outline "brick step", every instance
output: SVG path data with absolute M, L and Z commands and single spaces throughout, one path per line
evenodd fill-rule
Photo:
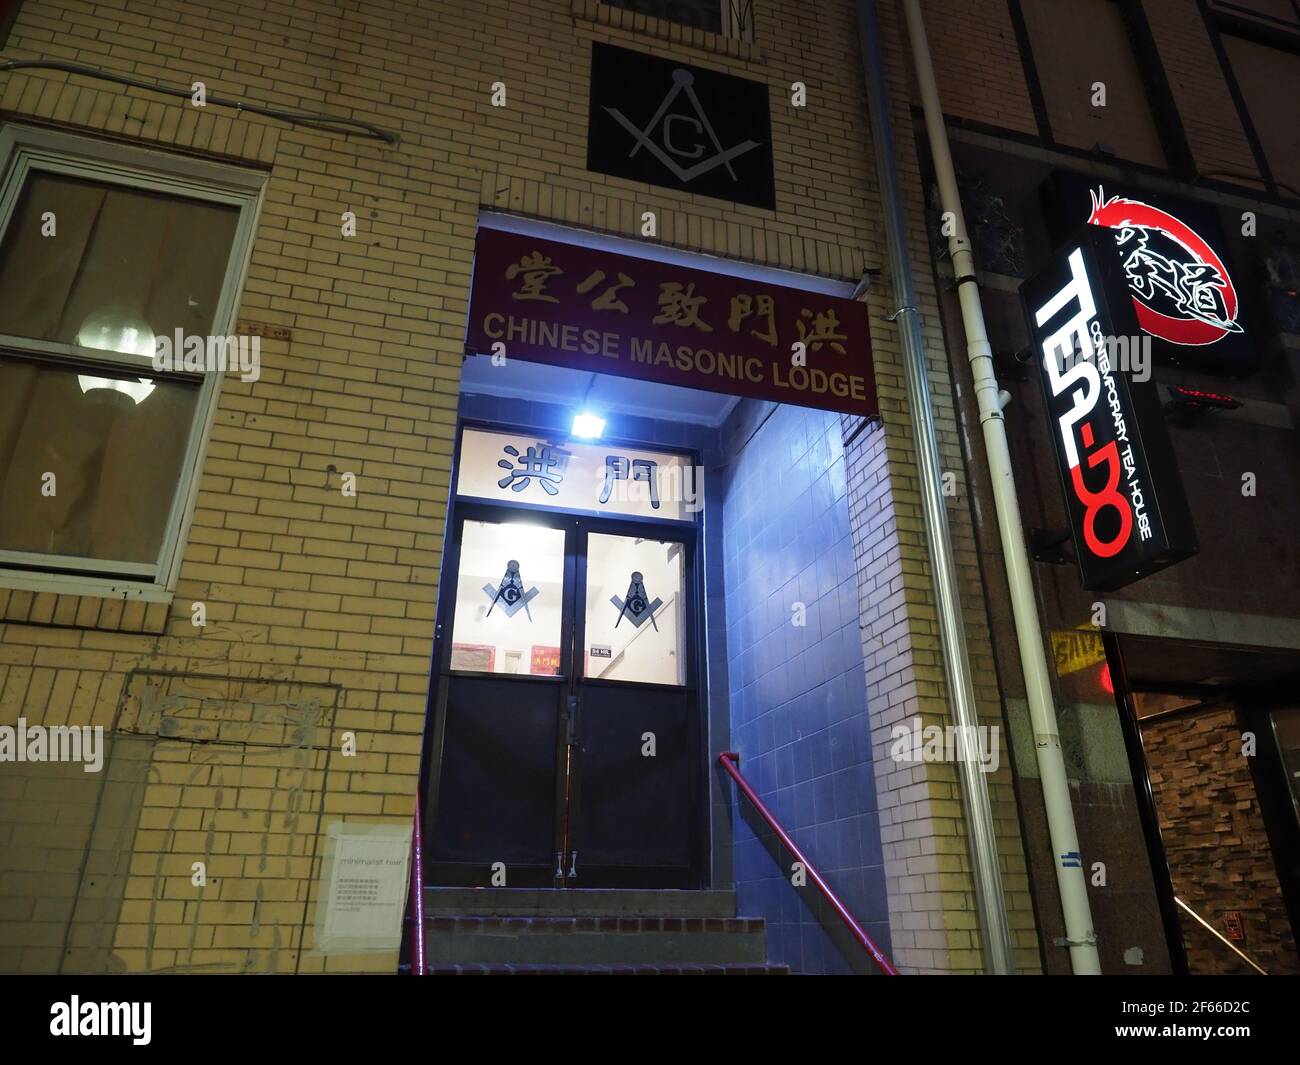
M 579 965 L 571 966 L 528 964 L 457 964 L 433 966 L 427 969 L 428 975 L 789 975 L 788 966 L 771 964 L 753 965 L 709 965 Z
M 733 917 L 736 911 L 735 891 L 709 890 L 536 889 L 510 888 L 466 888 L 426 887 L 425 892 L 425 911 L 427 916 L 530 916 Z
M 766 962 L 764 923 L 760 920 L 734 917 L 459 917 L 426 918 L 426 957 L 429 967 L 464 965 L 516 965 L 572 967 L 605 966 L 630 967 L 733 966 L 752 967 Z

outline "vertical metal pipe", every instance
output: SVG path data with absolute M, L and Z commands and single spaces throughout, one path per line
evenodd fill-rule
M 917 305 L 898 176 L 874 0 L 858 0 L 859 27 L 875 158 L 879 179 L 888 251 L 898 307 L 894 316 L 900 331 L 929 558 L 932 572 L 945 676 L 953 718 L 965 737 L 974 737 L 978 720 L 946 508 L 941 489 L 941 469 L 922 334 Z M 1000 975 L 1014 972 L 1011 937 L 1000 871 L 998 850 L 987 783 L 974 743 L 962 743 L 958 763 L 986 969 Z
M 949 240 L 976 400 L 982 429 L 1019 650 L 1034 737 L 1042 791 L 1072 968 L 1076 975 L 1097 975 L 1101 970 L 1057 722 L 1031 571 L 1029 566 L 1002 409 L 967 232 L 919 3 L 915 0 L 904 0 L 903 4 L 942 208 L 954 222 Z

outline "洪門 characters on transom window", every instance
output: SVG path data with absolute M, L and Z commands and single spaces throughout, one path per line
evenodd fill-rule
M 619 455 L 608 455 L 605 460 L 603 489 L 599 501 L 602 505 L 607 503 L 614 493 L 616 482 L 625 481 L 633 483 L 642 482 L 646 483 L 652 509 L 660 509 L 657 481 L 658 462 L 647 459 L 632 459 Z
M 556 450 L 547 445 L 529 446 L 522 455 L 513 445 L 506 445 L 502 451 L 516 461 L 504 458 L 497 461 L 497 466 L 508 471 L 507 475 L 496 482 L 501 489 L 509 488 L 516 493 L 524 491 L 535 478 L 549 496 L 559 495 L 558 484 L 562 483 L 564 477 L 557 469 L 562 463 L 563 452 L 557 455 Z

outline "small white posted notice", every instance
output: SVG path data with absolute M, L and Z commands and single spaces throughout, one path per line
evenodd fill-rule
M 318 910 L 316 949 L 322 953 L 364 953 L 396 950 L 400 945 L 404 910 L 407 899 L 411 828 L 400 825 L 380 825 L 337 822 L 330 825 L 322 867 L 321 900 Z

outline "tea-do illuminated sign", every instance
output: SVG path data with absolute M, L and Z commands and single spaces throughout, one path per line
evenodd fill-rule
M 1196 539 L 1153 382 L 1133 380 L 1119 356 L 1135 347 L 1139 329 L 1120 257 L 1109 235 L 1088 225 L 1034 278 L 1024 284 L 1021 290 L 1049 415 L 1053 439 L 1083 587 L 1090 590 L 1114 590 L 1196 552 Z

